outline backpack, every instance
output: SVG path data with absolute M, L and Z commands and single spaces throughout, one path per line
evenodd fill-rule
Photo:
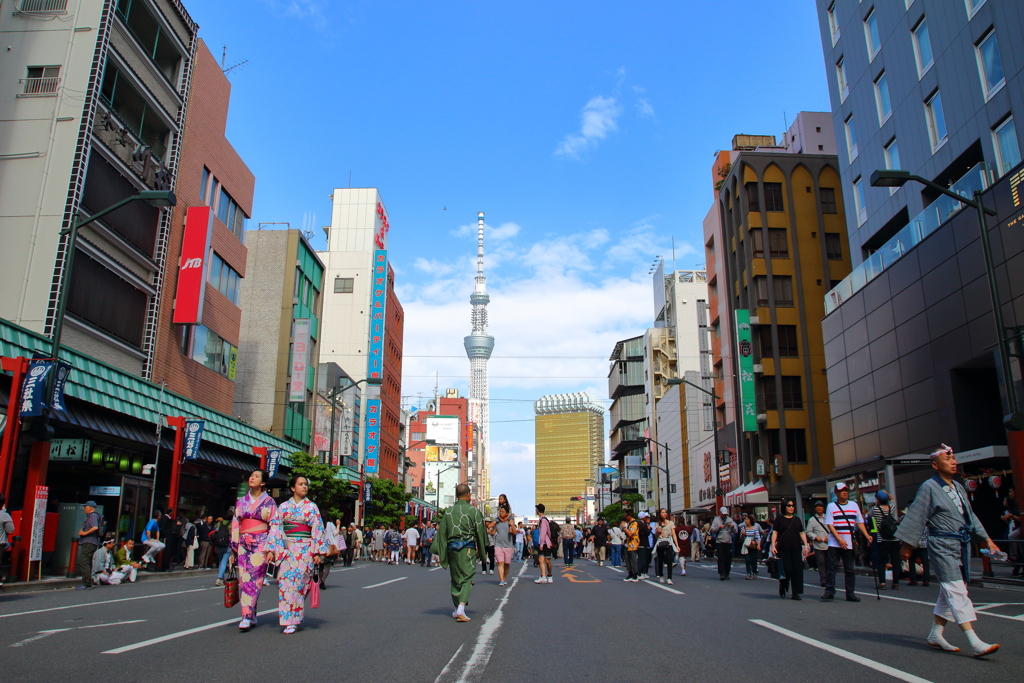
M 549 529 L 550 541 L 553 547 L 557 547 L 559 544 L 560 533 L 561 527 L 554 521 L 549 519 Z
M 892 507 L 890 504 L 889 512 L 883 516 L 881 522 L 878 526 L 878 530 L 881 540 L 895 540 L 895 535 L 898 529 L 899 523 L 892 514 Z
M 220 525 L 210 534 L 211 541 L 214 546 L 220 548 L 227 547 L 230 545 L 231 535 L 230 527 L 227 525 Z

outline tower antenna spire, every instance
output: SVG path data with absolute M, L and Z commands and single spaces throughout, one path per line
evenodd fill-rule
M 488 334 L 487 306 L 489 299 L 486 289 L 486 278 L 484 274 L 484 241 L 485 213 L 479 211 L 477 231 L 477 272 L 470 300 L 472 311 L 472 334 L 464 338 L 464 344 L 470 363 L 470 386 L 469 391 L 470 421 L 477 425 L 478 440 L 474 452 L 469 483 L 476 499 L 483 501 L 488 495 L 489 449 L 489 423 L 488 376 L 487 365 L 494 346 L 494 338 Z

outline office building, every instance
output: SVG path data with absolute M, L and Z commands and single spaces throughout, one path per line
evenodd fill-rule
M 258 428 L 272 433 L 292 444 L 295 450 L 309 451 L 313 448 L 312 433 L 321 329 L 324 266 L 302 233 L 296 229 L 276 230 L 246 230 L 249 276 L 242 280 L 241 291 L 242 313 L 234 409 L 234 414 Z
M 406 455 L 412 464 L 407 471 L 410 492 L 417 498 L 441 508 L 453 505 L 455 501 L 454 488 L 460 483 L 467 483 L 472 473 L 473 462 L 469 457 L 479 445 L 479 432 L 476 425 L 469 420 L 471 401 L 458 395 L 458 389 L 448 389 L 444 395 L 436 398 L 437 408 L 432 404 L 426 410 L 416 410 L 410 417 Z M 473 503 L 477 504 L 487 498 L 477 495 L 479 490 L 473 490 Z
M 394 290 L 394 272 L 390 264 L 388 251 L 389 215 L 376 188 L 333 189 L 331 226 L 325 228 L 329 248 L 319 254 L 326 268 L 323 308 L 324 320 L 320 362 L 336 362 L 357 382 L 369 378 L 382 380 L 381 386 L 359 386 L 363 422 L 357 427 L 362 438 L 353 441 L 358 464 L 370 475 L 385 477 L 397 482 L 400 468 L 398 439 L 402 424 L 400 404 L 404 325 L 404 312 Z
M 547 516 L 557 520 L 570 516 L 579 522 L 586 508 L 584 499 L 588 487 L 596 487 L 592 476 L 604 460 L 604 411 L 586 392 L 543 396 L 535 402 L 535 502 L 545 504 Z

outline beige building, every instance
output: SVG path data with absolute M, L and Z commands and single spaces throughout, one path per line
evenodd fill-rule
M 585 500 L 573 501 L 572 497 L 582 497 L 586 493 L 587 487 L 594 487 L 593 474 L 604 461 L 604 412 L 586 392 L 543 396 L 535 404 L 535 503 L 544 503 L 548 517 L 559 519 L 585 509 Z

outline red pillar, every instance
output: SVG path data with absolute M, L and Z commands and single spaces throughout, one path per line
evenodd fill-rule
M 252 451 L 254 455 L 258 455 L 260 458 L 260 469 L 266 470 L 267 466 L 268 451 L 268 447 L 253 447 Z
M 1014 485 L 1019 492 L 1024 484 L 1024 432 L 1018 431 L 1012 431 L 1007 433 L 1008 439 L 1008 446 L 1010 465 L 1014 478 Z
M 28 370 L 29 360 L 23 357 L 9 358 L 4 356 L 0 361 L 3 371 L 11 371 L 13 375 L 9 397 L 6 427 L 0 440 L 0 488 L 6 498 L 10 499 L 10 488 L 14 464 L 19 446 L 21 427 L 20 413 L 21 405 L 21 391 L 23 379 Z
M 23 509 L 21 527 L 19 531 L 22 536 L 22 540 L 19 544 L 19 557 L 17 563 L 17 572 L 19 580 L 24 581 L 29 580 L 29 555 L 28 551 L 30 542 L 32 520 L 35 502 L 35 494 L 37 486 L 45 486 L 49 459 L 50 443 L 37 441 L 32 444 L 25 488 L 25 500 Z
M 182 460 L 186 421 L 185 417 L 167 417 L 167 425 L 176 429 L 174 448 L 172 455 L 172 469 L 166 514 L 176 518 L 178 508 L 180 476 Z

